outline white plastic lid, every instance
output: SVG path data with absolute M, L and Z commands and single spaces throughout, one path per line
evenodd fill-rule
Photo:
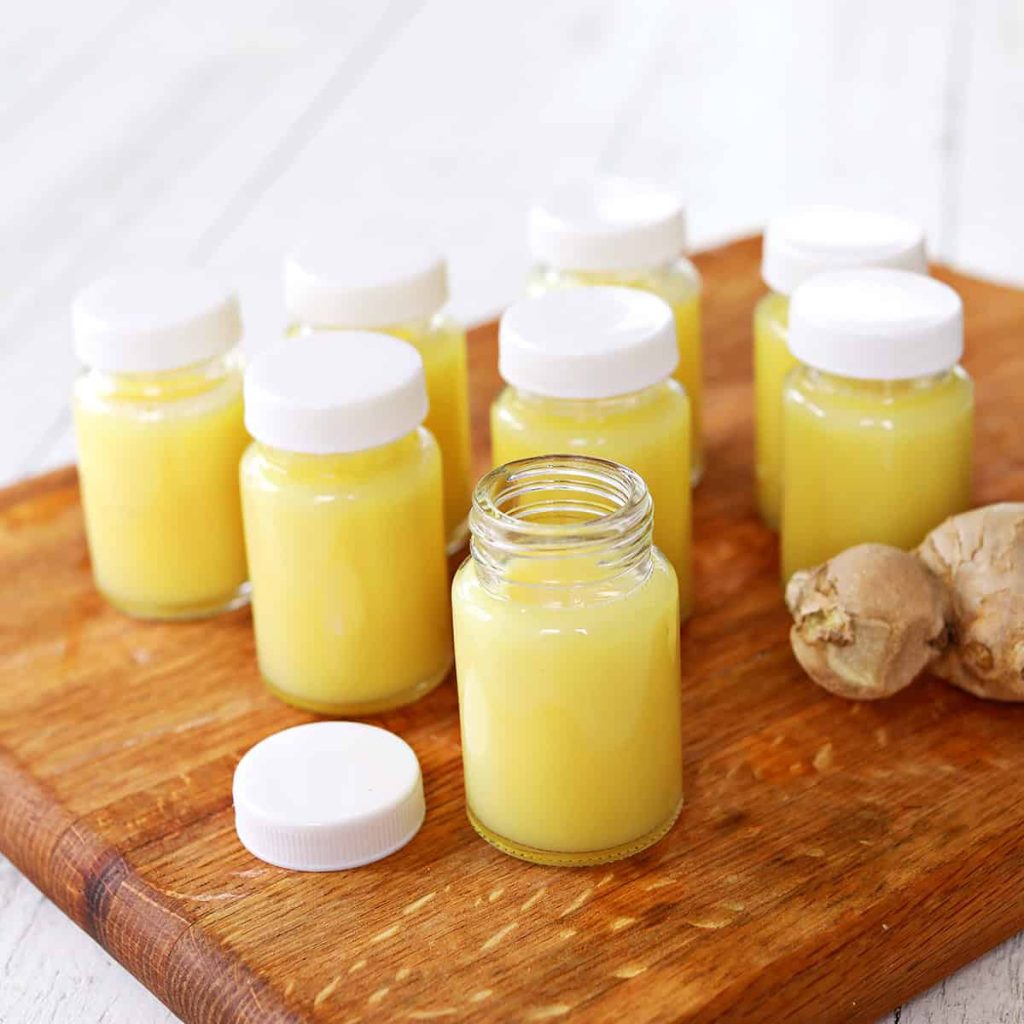
M 428 408 L 423 362 L 415 347 L 392 336 L 370 332 L 344 331 L 303 335 L 280 342 L 256 356 L 245 373 L 245 424 L 251 435 L 259 441 L 284 450 L 313 454 L 329 454 L 359 451 L 389 443 L 409 434 L 423 422 Z
M 562 399 L 603 398 L 635 392 L 667 379 L 679 361 L 673 314 L 667 303 L 653 294 L 636 289 L 616 287 L 584 287 L 550 292 L 515 303 L 501 318 L 499 337 L 499 374 L 509 384 L 535 394 Z
M 762 280 L 774 291 L 787 295 L 810 276 L 826 271 L 859 267 L 890 267 L 924 274 L 928 272 L 923 229 L 909 220 L 894 216 L 855 210 L 840 206 L 818 205 L 798 209 L 772 219 L 763 234 Z
M 79 293 L 71 306 L 75 353 L 82 364 L 109 372 L 143 373 L 173 370 L 211 359 L 230 350 L 241 339 L 242 327 L 237 294 L 201 271 L 185 269 L 175 270 L 148 269 L 111 274 L 93 282 Z
M 329 871 L 356 867 L 380 860 L 407 844 L 417 834 L 426 813 L 420 766 L 415 753 L 405 741 L 384 729 L 362 723 L 327 721 L 301 725 L 278 732 L 257 743 L 243 756 L 235 770 L 233 786 L 236 831 L 241 842 L 255 857 L 277 866 L 298 871 Z
M 800 361 L 827 372 L 860 379 L 901 380 L 941 372 L 957 364 L 963 352 L 963 317 L 961 300 L 952 288 L 930 277 L 901 270 L 864 268 L 820 274 L 797 288 L 790 302 L 788 337 L 791 353 Z
M 433 244 L 406 227 L 379 224 L 369 228 L 338 225 L 306 238 L 289 253 L 284 264 L 285 302 L 289 316 L 295 321 L 315 326 L 362 328 L 385 327 L 434 315 L 448 300 L 446 263 Z
M 628 270 L 660 265 L 679 257 L 686 245 L 685 210 L 675 193 L 649 184 L 612 177 L 600 177 L 564 183 L 531 209 L 529 217 L 529 237 L 532 256 L 537 262 L 563 269 L 599 271 Z

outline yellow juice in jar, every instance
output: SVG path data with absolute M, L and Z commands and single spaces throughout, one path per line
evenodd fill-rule
M 672 827 L 682 803 L 678 586 L 671 565 L 650 543 L 650 502 L 642 482 L 623 467 L 592 459 L 550 456 L 498 468 L 479 484 L 473 515 L 473 552 L 453 580 L 453 604 L 463 761 L 468 813 L 477 832 L 504 852 L 535 862 L 563 865 L 594 864 L 628 856 L 654 843 Z M 603 531 L 595 544 L 589 530 Z
M 444 516 L 449 550 L 453 552 L 464 544 L 467 533 L 466 521 L 471 497 L 473 477 L 470 443 L 467 352 L 465 331 L 451 318 L 441 316 L 430 322 L 389 326 L 381 330 L 409 342 L 419 351 L 424 363 L 429 404 L 425 425 L 436 438 L 442 453 Z
M 222 370 L 219 362 L 216 373 L 203 366 L 156 374 L 83 374 L 75 384 L 73 402 L 83 506 L 94 576 L 101 592 L 118 608 L 141 617 L 184 618 L 210 614 L 245 601 L 247 592 L 247 573 L 238 485 L 238 462 L 249 441 L 243 422 L 241 375 L 233 363 Z
M 442 457 L 442 475 L 445 527 L 449 554 L 464 546 L 468 530 L 466 522 L 472 490 L 472 471 L 469 426 L 468 372 L 465 330 L 453 319 L 443 314 L 430 319 L 376 328 L 378 332 L 400 338 L 415 347 L 423 359 L 429 402 L 429 408 L 424 424 L 438 442 Z M 293 337 L 304 333 L 303 327 L 293 326 L 289 332 Z M 319 326 L 317 332 L 343 329 Z
M 260 670 L 269 688 L 283 699 L 307 710 L 329 714 L 367 714 L 406 703 L 428 692 L 446 676 L 453 657 L 443 537 L 440 454 L 430 433 L 421 428 L 399 440 L 366 450 L 332 455 L 287 452 L 254 442 L 243 459 L 241 473 L 247 544 L 253 584 L 253 613 Z
M 817 565 L 850 546 L 865 542 L 880 542 L 904 548 L 916 546 L 933 527 L 970 506 L 973 432 L 973 386 L 961 368 L 926 378 L 896 381 L 856 380 L 798 366 L 789 374 L 784 391 L 781 558 L 784 582 L 797 570 Z
M 681 611 L 684 619 L 693 611 L 691 475 L 689 469 L 691 423 L 688 397 L 675 381 L 665 381 L 642 391 L 606 399 L 555 399 L 534 395 L 511 387 L 504 389 L 491 410 L 492 462 L 495 466 L 534 456 L 555 453 L 590 455 L 620 463 L 639 473 L 646 483 L 654 503 L 654 542 L 674 567 L 678 581 Z
M 684 260 L 645 272 L 600 272 L 543 268 L 532 275 L 528 284 L 528 294 L 535 295 L 556 288 L 609 285 L 636 288 L 656 295 L 668 303 L 673 312 L 679 357 L 679 363 L 672 376 L 686 391 L 691 406 L 691 476 L 695 484 L 703 473 L 702 424 L 703 378 L 700 278 L 695 268 Z
M 361 330 L 395 336 L 409 343 L 419 352 L 424 366 L 429 403 L 425 424 L 437 440 L 442 456 L 444 513 L 448 553 L 454 553 L 464 545 L 468 532 L 467 521 L 473 482 L 470 441 L 466 337 L 461 325 L 445 309 L 449 296 L 446 263 L 432 242 L 413 225 L 375 216 L 342 223 L 329 216 L 285 258 L 285 302 L 292 323 L 291 334 Z
M 774 292 L 762 297 L 754 311 L 754 373 L 756 428 L 756 468 L 759 510 L 763 521 L 773 529 L 778 529 L 781 512 L 782 398 L 785 377 L 798 363 L 790 353 L 787 342 L 788 311 L 789 301 L 787 296 Z

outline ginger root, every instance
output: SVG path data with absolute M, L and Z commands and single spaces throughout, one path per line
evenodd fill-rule
M 890 696 L 908 686 L 936 656 L 946 643 L 948 599 L 941 585 L 913 554 L 881 544 L 863 544 L 849 549 L 815 569 L 795 573 L 787 586 L 786 601 L 794 620 L 790 635 L 792 648 L 801 666 L 820 685 L 834 694 L 854 699 L 873 699 Z
M 790 643 L 800 664 L 819 685 L 842 696 L 858 699 L 886 697 L 908 686 L 926 667 L 947 681 L 981 698 L 1024 702 L 1024 503 L 1003 503 L 954 516 L 932 531 L 916 551 L 908 552 L 875 543 L 850 548 L 819 567 L 793 574 L 785 598 L 794 619 Z
M 918 558 L 941 580 L 952 599 L 950 626 L 953 642 L 930 667 L 936 675 L 979 697 L 1009 701 L 1024 701 L 1024 503 L 1004 503 L 984 507 L 949 519 L 929 535 L 917 550 Z

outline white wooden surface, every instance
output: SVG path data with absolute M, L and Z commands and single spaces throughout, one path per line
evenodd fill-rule
M 514 4 L 467 0 L 229 0 L 36 0 L 11 1 L 0 20 L 0 482 L 32 473 L 74 457 L 65 397 L 74 369 L 67 333 L 67 304 L 76 289 L 109 266 L 136 261 L 185 261 L 217 267 L 242 285 L 252 346 L 274 336 L 281 322 L 276 269 L 281 250 L 303 221 L 325 208 L 392 208 L 430 223 L 451 254 L 456 310 L 471 321 L 490 315 L 516 294 L 526 264 L 522 226 L 528 199 L 555 177 L 597 169 L 659 178 L 680 188 L 689 200 L 694 245 L 707 245 L 755 227 L 782 205 L 829 198 L 906 212 L 928 225 L 934 255 L 978 273 L 1024 282 L 1024 0 L 518 0 Z M 0 857 L 0 1024 L 174 1021 L 173 1017 Z M 1023 949 L 1019 936 L 892 1015 L 903 1024 L 1024 1024 Z

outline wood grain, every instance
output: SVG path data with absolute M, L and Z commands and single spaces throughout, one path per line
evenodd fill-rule
M 73 470 L 51 474 L 0 493 L 0 850 L 187 1022 L 405 1020 L 868 1021 L 1024 926 L 1021 709 L 988 705 L 929 680 L 878 706 L 849 704 L 815 689 L 796 668 L 785 641 L 786 618 L 776 580 L 774 540 L 753 517 L 749 318 L 758 293 L 758 243 L 752 239 L 705 255 L 709 468 L 696 500 L 698 611 L 683 637 L 687 808 L 669 838 L 630 862 L 588 870 L 543 869 L 510 860 L 476 839 L 464 817 L 454 685 L 447 684 L 414 707 L 378 719 L 411 741 L 424 766 L 428 819 L 416 841 L 383 863 L 339 875 L 298 875 L 260 864 L 243 851 L 233 834 L 230 787 L 233 766 L 253 741 L 308 717 L 278 704 L 258 683 L 247 612 L 204 623 L 169 625 L 131 623 L 104 606 L 91 586 Z M 965 295 L 971 368 L 978 382 L 978 500 L 1024 497 L 1024 447 L 1019 428 L 1024 369 L 1024 294 L 942 273 Z M 487 405 L 496 388 L 493 327 L 473 336 L 474 427 L 482 469 Z

